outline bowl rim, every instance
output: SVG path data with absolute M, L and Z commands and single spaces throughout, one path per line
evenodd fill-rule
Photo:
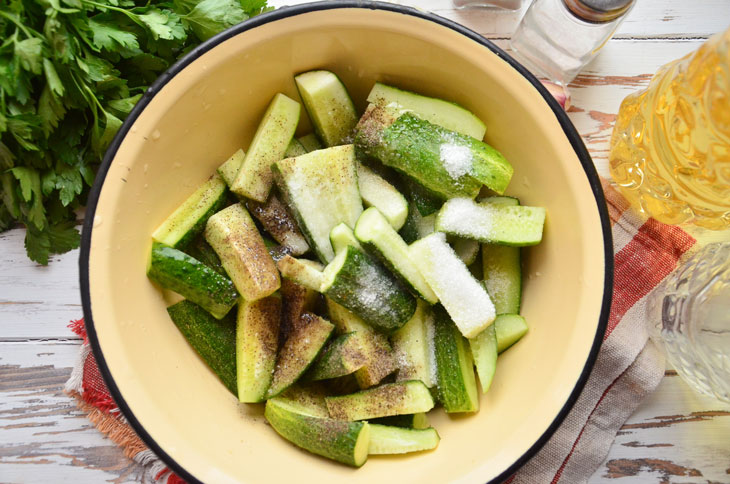
M 433 13 L 419 10 L 413 7 L 397 4 L 364 0 L 328 0 L 281 7 L 246 20 L 214 36 L 196 47 L 161 74 L 149 87 L 124 121 L 104 155 L 88 198 L 82 233 L 79 261 L 79 272 L 82 306 L 88 339 L 101 374 L 116 404 L 133 429 L 144 442 L 171 470 L 190 483 L 201 482 L 163 450 L 134 415 L 115 383 L 102 352 L 92 317 L 89 278 L 89 261 L 94 217 L 105 178 L 120 146 L 135 121 L 154 97 L 172 78 L 205 53 L 225 41 L 244 32 L 277 20 L 316 11 L 345 9 L 384 10 L 427 20 L 448 28 L 476 42 L 498 56 L 524 77 L 539 93 L 551 108 L 582 166 L 597 205 L 604 244 L 604 286 L 601 308 L 595 336 L 585 364 L 577 381 L 566 402 L 546 430 L 529 449 L 505 470 L 489 482 L 494 483 L 502 482 L 517 471 L 545 445 L 565 419 L 581 393 L 596 361 L 607 328 L 613 292 L 614 262 L 612 232 L 605 198 L 598 173 L 581 137 L 563 109 L 536 77 L 504 51 L 487 39 L 469 28 Z

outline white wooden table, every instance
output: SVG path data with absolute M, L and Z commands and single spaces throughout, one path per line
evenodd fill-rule
M 22 483 L 35 482 L 134 482 L 140 478 L 139 468 L 93 428 L 62 390 L 77 356 L 80 341 L 66 327 L 69 320 L 81 317 L 77 263 L 78 250 L 52 259 L 48 268 L 35 265 L 25 257 L 22 228 L 0 234 L 0 482 Z M 639 0 L 636 8 L 597 58 L 571 86 L 573 106 L 569 114 L 591 152 L 600 175 L 608 176 L 607 150 L 614 118 L 623 97 L 647 84 L 657 67 L 699 47 L 708 36 L 730 27 L 730 0 Z M 605 462 L 590 479 L 590 483 L 730 483 L 730 406 L 695 394 L 670 369 L 656 391 L 638 409 L 621 429 Z M 455 11 L 448 0 L 401 1 L 458 21 L 487 37 L 503 48 L 522 14 L 488 10 Z M 274 6 L 303 2 L 274 0 Z

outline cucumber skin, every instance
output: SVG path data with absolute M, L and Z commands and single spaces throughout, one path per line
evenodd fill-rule
M 204 231 L 208 219 L 227 205 L 229 192 L 226 188 L 217 199 L 205 213 L 198 220 L 193 226 L 179 241 L 170 247 L 177 249 L 183 249 L 189 245 L 196 237 Z
M 362 432 L 369 432 L 369 424 L 365 422 L 350 422 L 326 418 L 321 418 L 295 413 L 278 404 L 276 398 L 267 402 L 264 413 L 265 417 L 277 433 L 287 440 L 308 451 L 350 466 L 359 467 L 365 462 L 355 462 L 355 449 Z
M 425 217 L 438 212 L 443 204 L 445 200 L 441 195 L 427 188 L 410 176 L 403 175 L 403 185 L 406 197 L 410 202 L 414 204 L 421 216 Z
M 165 288 L 174 291 L 202 307 L 217 319 L 225 317 L 238 300 L 239 296 L 231 280 L 194 258 L 178 250 L 160 243 L 153 242 L 147 274 L 149 278 Z
M 335 277 L 331 286 L 325 290 L 326 295 L 360 317 L 367 323 L 375 328 L 387 333 L 393 332 L 403 326 L 412 316 L 416 309 L 416 300 L 398 281 L 394 276 L 363 252 L 352 246 L 348 246 L 345 263 Z M 375 288 L 379 293 L 374 301 L 363 298 L 363 294 L 371 294 Z M 363 275 L 367 275 L 367 279 L 363 279 Z
M 370 424 L 375 424 L 387 426 L 392 426 L 413 429 L 423 429 L 428 427 L 428 425 L 421 425 L 421 421 L 426 419 L 425 413 L 420 413 L 418 414 L 396 415 L 394 416 L 382 417 L 369 420 Z
M 183 300 L 167 308 L 168 313 L 174 323 L 188 342 L 230 391 L 237 396 L 236 341 L 236 321 L 232 313 L 222 320 L 217 320 L 206 311 L 197 305 L 187 300 Z
M 207 242 L 203 236 L 199 235 L 185 250 L 185 253 L 196 259 L 223 276 L 228 277 L 217 254 L 211 246 Z

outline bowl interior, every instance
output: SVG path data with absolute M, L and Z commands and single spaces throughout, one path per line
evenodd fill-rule
M 345 478 L 357 483 L 401 479 L 406 482 L 489 481 L 518 460 L 542 436 L 564 406 L 588 361 L 599 323 L 604 287 L 604 241 L 598 207 L 582 165 L 552 110 L 529 81 L 491 50 L 451 29 L 422 18 L 393 11 L 345 8 L 296 13 L 231 36 L 190 63 L 161 88 L 134 120 L 118 148 L 104 180 L 94 218 L 88 266 L 90 314 L 104 361 L 126 405 L 152 441 L 194 478 L 207 482 L 321 482 Z M 342 78 L 359 108 L 376 79 L 457 102 L 474 111 L 488 126 L 486 140 L 504 153 L 516 169 L 508 194 L 519 197 L 523 204 L 545 206 L 548 213 L 543 244 L 523 251 L 525 273 L 522 312 L 531 327 L 528 336 L 501 357 L 492 389 L 481 398 L 481 410 L 477 415 L 450 417 L 437 410 L 430 421 L 443 438 L 437 451 L 404 457 L 374 457 L 358 471 L 303 452 L 282 439 L 264 422 L 262 406 L 239 404 L 192 350 L 167 316 L 164 296 L 145 278 L 145 267 L 153 230 L 164 218 L 238 148 L 246 148 L 269 101 L 277 91 L 299 100 L 291 75 L 315 68 L 331 69 Z M 305 119 L 300 133 L 310 130 Z

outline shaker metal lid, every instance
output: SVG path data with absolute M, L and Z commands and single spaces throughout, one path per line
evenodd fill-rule
M 564 0 L 565 4 L 574 15 L 583 20 L 600 23 L 612 21 L 622 16 L 630 9 L 635 0 Z

